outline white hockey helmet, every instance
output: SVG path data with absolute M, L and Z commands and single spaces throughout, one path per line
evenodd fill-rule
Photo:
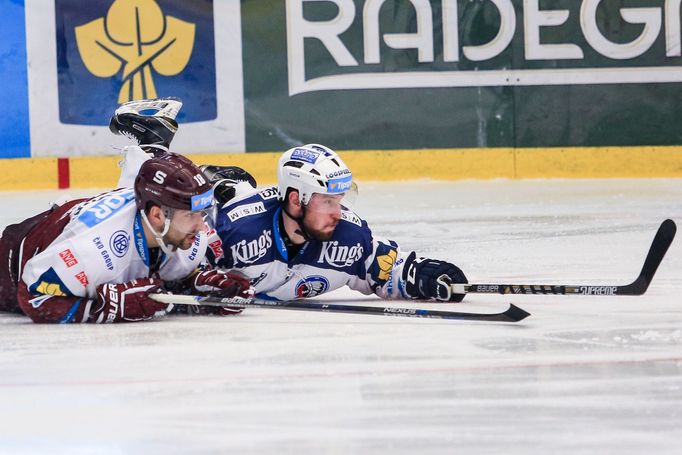
M 297 190 L 302 204 L 306 205 L 314 193 L 335 195 L 344 194 L 342 204 L 347 207 L 352 205 L 357 195 L 357 187 L 352 178 L 352 173 L 336 152 L 324 146 L 317 144 L 308 144 L 287 150 L 281 157 L 278 166 L 278 187 L 280 200 L 284 200 L 289 188 Z

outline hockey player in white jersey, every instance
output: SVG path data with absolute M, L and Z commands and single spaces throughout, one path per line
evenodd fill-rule
M 396 242 L 375 236 L 365 221 L 349 209 L 357 191 L 351 172 L 336 152 L 322 145 L 311 144 L 287 150 L 278 162 L 278 186 L 257 191 L 254 182 L 239 181 L 230 168 L 225 174 L 219 166 L 202 167 L 217 188 L 227 196 L 218 210 L 213 229 L 209 233 L 209 250 L 206 256 L 213 264 L 225 270 L 236 271 L 246 276 L 259 297 L 283 300 L 316 296 L 344 286 L 369 294 L 374 293 L 382 298 L 427 299 L 459 302 L 465 296 L 451 293 L 451 283 L 467 283 L 465 275 L 457 266 L 448 262 L 420 257 L 415 252 L 403 253 Z
M 213 190 L 205 175 L 189 159 L 173 154 L 165 154 L 142 163 L 133 187 L 110 191 L 93 198 L 71 201 L 6 228 L 0 240 L 0 310 L 24 313 L 35 322 L 114 322 L 146 320 L 167 309 L 166 305 L 159 304 L 148 296 L 171 281 L 175 283 L 174 291 L 185 290 L 195 293 L 214 292 L 224 296 L 242 295 L 250 286 L 243 278 L 214 270 L 196 270 L 204 258 L 207 244 L 203 215 L 214 206 Z M 230 314 L 230 309 L 221 309 L 221 314 Z

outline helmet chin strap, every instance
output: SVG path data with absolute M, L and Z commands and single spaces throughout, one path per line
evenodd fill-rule
M 164 228 L 162 232 L 157 232 L 148 219 L 144 211 L 145 210 L 140 210 L 141 215 L 143 220 L 154 236 L 157 244 L 165 254 L 169 255 L 173 253 L 176 248 L 172 246 L 166 244 L 163 238 L 168 232 L 170 228 L 170 217 L 167 209 L 164 209 L 165 220 L 164 224 Z
M 294 232 L 303 237 L 307 241 L 315 239 L 306 229 L 303 223 L 303 220 L 305 216 L 305 209 L 306 211 L 305 205 L 301 204 L 301 207 L 303 215 L 300 217 L 296 217 L 291 214 L 287 209 L 285 203 L 282 203 L 282 209 L 285 214 L 290 218 L 296 222 L 299 228 Z

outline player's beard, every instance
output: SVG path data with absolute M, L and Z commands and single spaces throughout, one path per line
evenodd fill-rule
M 186 211 L 177 211 L 179 212 L 170 214 L 172 220 L 170 224 L 169 229 L 163 239 L 166 245 L 170 246 L 174 251 L 178 249 L 183 250 L 189 250 L 196 240 L 196 237 L 205 225 L 203 223 L 203 219 L 199 218 L 201 223 L 192 220 L 182 215 L 187 215 Z
M 308 236 L 315 240 L 322 241 L 327 241 L 331 239 L 333 235 L 338 224 L 338 220 L 335 222 L 331 221 L 321 229 L 314 228 L 307 223 L 307 217 L 304 217 L 303 221 L 303 225 Z
M 188 234 L 171 231 L 164 236 L 164 240 L 167 245 L 171 246 L 175 249 L 186 250 L 190 248 L 195 241 L 197 233 L 192 234 Z

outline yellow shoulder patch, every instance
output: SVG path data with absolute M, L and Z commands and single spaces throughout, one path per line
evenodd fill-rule
M 42 294 L 46 294 L 56 296 L 66 296 L 66 293 L 64 293 L 59 284 L 52 283 L 41 281 L 39 285 L 36 288 L 36 292 Z
M 391 249 L 387 254 L 380 256 L 376 256 L 376 261 L 379 267 L 380 271 L 378 277 L 381 280 L 387 280 L 389 277 L 397 258 L 397 250 Z

